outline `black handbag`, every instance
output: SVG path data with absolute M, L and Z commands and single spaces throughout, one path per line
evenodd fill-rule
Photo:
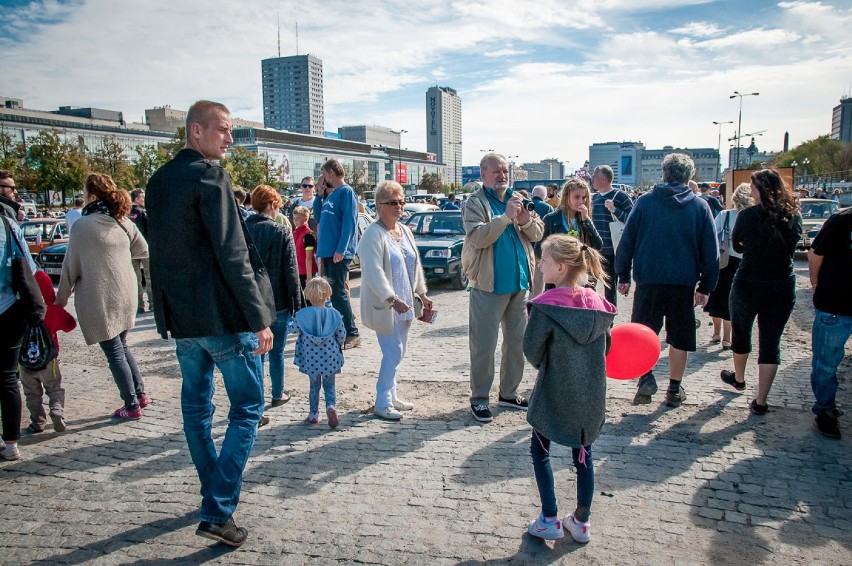
M 32 371 L 39 371 L 47 368 L 51 360 L 55 359 L 58 355 L 58 350 L 46 327 L 43 322 L 39 322 L 27 326 L 24 336 L 19 357 L 19 362 L 22 367 Z
M 8 218 L 3 217 L 9 250 L 10 264 L 13 291 L 18 295 L 18 304 L 25 322 L 31 325 L 43 321 L 46 314 L 47 308 L 37 282 L 31 269 L 29 262 L 24 259 L 29 253 L 23 246 L 12 229 Z M 13 239 L 24 258 L 16 258 L 11 247 Z

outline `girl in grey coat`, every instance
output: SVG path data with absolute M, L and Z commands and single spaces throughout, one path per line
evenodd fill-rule
M 533 299 L 528 305 L 529 318 L 524 337 L 524 353 L 527 359 L 539 372 L 529 404 L 527 421 L 533 426 L 531 453 L 536 480 L 542 504 L 541 515 L 529 524 L 528 530 L 532 535 L 546 539 L 558 539 L 564 537 L 564 528 L 568 529 L 575 541 L 585 543 L 589 541 L 589 518 L 594 488 L 594 475 L 591 446 L 599 434 L 605 418 L 605 398 L 606 386 L 605 359 L 610 343 L 610 328 L 617 309 L 593 290 L 579 285 L 587 274 L 601 280 L 605 279 L 599 253 L 573 236 L 553 234 L 542 246 L 542 258 L 539 265 L 544 282 L 557 285 Z M 577 474 L 577 506 L 574 513 L 559 521 L 550 454 L 551 441 L 571 447 Z

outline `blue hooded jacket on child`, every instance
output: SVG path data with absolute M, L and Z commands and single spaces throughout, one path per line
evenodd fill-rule
M 333 376 L 340 372 L 344 361 L 342 350 L 346 335 L 346 331 L 340 313 L 332 308 L 311 306 L 298 311 L 289 323 L 290 331 L 296 333 L 297 337 L 295 350 L 294 363 L 301 371 L 309 376 Z

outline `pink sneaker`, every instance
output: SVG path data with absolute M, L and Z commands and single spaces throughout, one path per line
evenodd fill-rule
M 317 424 L 318 422 L 318 415 L 316 414 L 310 413 L 308 417 L 303 421 L 307 424 Z
M 328 426 L 333 429 L 339 425 L 339 420 L 338 416 L 334 407 L 328 407 L 327 410 Z
M 150 398 L 147 395 L 143 394 L 137 397 L 139 405 L 139 407 L 143 409 L 147 407 L 151 404 Z
M 123 407 L 116 410 L 113 415 L 113 418 L 124 420 L 139 420 L 142 416 L 142 411 L 140 407 L 134 410 L 130 410 L 125 407 Z

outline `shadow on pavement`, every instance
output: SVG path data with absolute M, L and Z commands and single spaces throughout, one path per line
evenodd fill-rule
M 507 557 L 480 561 L 476 560 L 470 560 L 459 562 L 456 566 L 481 566 L 526 565 L 545 565 L 563 560 L 568 555 L 583 548 L 583 546 L 575 542 L 567 532 L 562 539 L 550 543 L 532 536 L 525 532 L 521 539 L 519 548 L 515 554 Z

